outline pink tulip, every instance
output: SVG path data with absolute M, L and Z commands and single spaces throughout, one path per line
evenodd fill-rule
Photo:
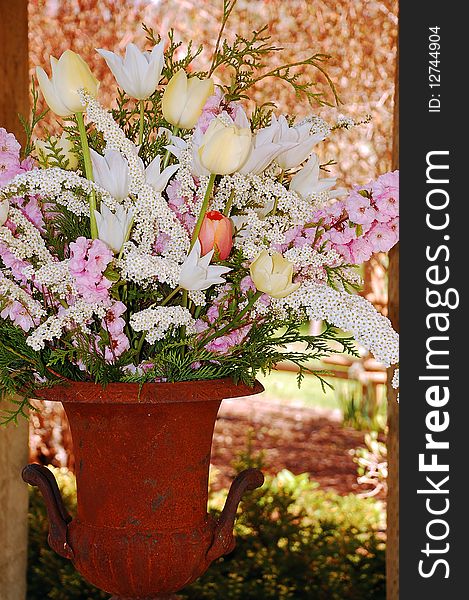
M 202 223 L 199 235 L 199 239 L 201 244 L 201 254 L 205 255 L 214 248 L 217 260 L 225 260 L 230 254 L 233 244 L 233 228 L 230 220 L 219 212 L 214 210 L 206 213 Z

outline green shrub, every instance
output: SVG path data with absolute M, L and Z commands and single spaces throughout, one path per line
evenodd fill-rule
M 248 494 L 241 508 L 236 526 L 237 546 L 233 553 L 215 562 L 202 578 L 180 593 L 183 598 L 195 600 L 369 600 L 385 599 L 385 549 L 383 539 L 383 509 L 381 504 L 371 499 L 360 499 L 353 495 L 342 497 L 334 493 L 321 491 L 305 474 L 296 476 L 285 470 L 272 477 L 268 477 L 262 489 Z M 55 555 L 46 545 L 47 525 L 42 500 L 34 489 L 31 494 L 29 583 L 28 600 L 51 598 L 57 600 L 93 600 L 107 597 L 81 579 L 69 562 Z M 68 506 L 73 511 L 73 477 L 55 469 Z M 223 507 L 226 491 L 211 495 L 211 510 L 218 511 Z M 256 466 L 251 457 L 249 466 Z M 245 467 L 243 459 L 239 467 Z

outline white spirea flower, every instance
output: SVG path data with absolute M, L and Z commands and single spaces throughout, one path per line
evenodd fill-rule
M 147 332 L 146 339 L 150 344 L 165 337 L 165 334 L 173 327 L 177 327 L 182 326 L 186 327 L 186 334 L 189 335 L 196 333 L 195 322 L 190 312 L 187 308 L 180 306 L 176 306 L 164 307 L 160 306 L 158 307 L 145 309 L 132 315 L 130 319 L 130 325 L 134 331 L 139 332 L 143 331 Z
M 300 316 L 305 316 L 312 320 L 325 320 L 337 327 L 352 333 L 356 341 L 370 351 L 376 359 L 386 367 L 399 362 L 399 336 L 393 329 L 389 320 L 375 309 L 373 305 L 363 297 L 335 290 L 327 285 L 315 284 L 311 282 L 305 282 L 297 291 L 283 299 L 273 299 L 268 311 L 290 309 Z M 261 304 L 257 303 L 257 310 Z
M 138 156 L 137 148 L 132 141 L 127 138 L 112 117 L 110 113 L 102 107 L 98 101 L 82 90 L 80 93 L 83 105 L 86 106 L 86 113 L 90 121 L 94 123 L 98 131 L 102 132 L 108 147 L 121 152 L 127 160 L 129 173 L 129 193 L 137 194 L 145 183 L 145 176 L 142 162 Z
M 83 300 L 79 300 L 73 305 L 63 310 L 60 314 L 51 316 L 32 332 L 25 341 L 32 348 L 37 351 L 44 349 L 47 342 L 60 338 L 64 330 L 69 328 L 76 329 L 87 332 L 89 324 L 95 315 L 99 318 L 103 319 L 106 313 L 106 309 L 101 303 L 87 303 Z
M 129 195 L 129 171 L 127 161 L 122 154 L 118 151 L 108 147 L 105 152 L 104 156 L 90 148 L 90 153 L 93 170 L 93 175 L 96 183 L 109 192 L 113 198 L 121 202 Z
M 41 318 L 46 315 L 45 311 L 39 302 L 34 299 L 17 284 L 0 274 L 0 299 L 4 302 L 8 303 L 16 301 L 23 305 L 31 317 L 35 319 Z
M 62 299 L 66 299 L 70 294 L 75 292 L 73 280 L 69 270 L 69 259 L 62 261 L 48 263 L 32 273 L 35 283 L 42 285 L 50 291 L 56 294 Z
M 189 249 L 190 239 L 185 229 L 160 193 L 155 191 L 150 185 L 146 184 L 140 189 L 135 205 L 133 213 L 135 225 L 131 238 L 137 243 L 140 251 L 151 255 L 158 232 L 166 233 L 169 238 L 162 256 L 179 262 L 183 260 Z
M 8 228 L 4 226 L 0 227 L 0 241 L 5 242 L 9 250 L 19 259 L 29 259 L 34 257 L 42 264 L 55 261 L 53 257 L 47 248 L 44 240 L 41 236 L 40 232 L 23 214 L 20 210 L 14 207 L 10 207 L 9 217 L 10 221 L 19 227 L 15 237 Z
M 396 368 L 393 375 L 391 384 L 394 389 L 398 389 L 399 387 L 399 368 Z
M 214 250 L 201 257 L 201 246 L 198 238 L 181 268 L 179 279 L 179 284 L 183 289 L 190 290 L 203 290 L 207 289 L 213 285 L 225 282 L 222 276 L 230 271 L 230 268 L 218 266 L 210 265 L 210 262 L 213 256 Z
M 180 268 L 178 263 L 170 259 L 157 256 L 142 252 L 130 242 L 125 245 L 123 257 L 119 261 L 118 266 L 124 279 L 128 281 L 132 281 L 145 287 L 158 282 L 167 284 L 175 288 L 178 284 Z
M 139 100 L 144 100 L 153 94 L 161 78 L 162 70 L 164 66 L 164 39 L 154 47 L 151 52 L 141 52 L 138 47 L 131 42 L 127 45 L 124 59 L 109 50 L 99 49 L 97 51 L 105 60 L 121 88 L 130 96 Z
M 1 188 L 1 196 L 8 197 L 21 196 L 27 194 L 32 195 L 37 194 L 48 198 L 64 206 L 74 214 L 78 216 L 89 216 L 89 206 L 88 197 L 93 189 L 99 197 L 110 209 L 115 210 L 117 203 L 108 192 L 95 183 L 81 177 L 78 173 L 54 167 L 46 169 L 35 169 L 15 176 L 6 187 Z

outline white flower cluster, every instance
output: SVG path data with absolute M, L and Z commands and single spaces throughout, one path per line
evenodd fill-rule
M 134 216 L 135 228 L 132 237 L 136 242 L 143 253 L 151 254 L 158 233 L 165 233 L 169 237 L 162 255 L 171 260 L 183 262 L 189 249 L 190 241 L 188 234 L 166 202 L 160 193 L 155 191 L 150 185 L 145 184 L 140 191 L 134 209 Z
M 8 228 L 4 226 L 0 228 L 0 241 L 5 242 L 9 250 L 20 260 L 26 259 L 35 258 L 42 264 L 51 262 L 54 260 L 47 247 L 39 231 L 23 214 L 20 210 L 14 207 L 10 207 L 9 214 L 10 221 L 16 225 L 20 233 L 14 236 Z
M 44 265 L 36 271 L 34 273 L 34 277 L 35 283 L 45 286 L 50 291 L 58 295 L 62 299 L 66 299 L 70 293 L 75 291 L 72 277 L 69 270 L 69 260 L 65 260 L 58 262 L 52 262 Z
M 398 389 L 399 387 L 399 368 L 396 368 L 394 371 L 391 384 L 394 389 Z
M 129 184 L 129 192 L 137 195 L 145 183 L 145 174 L 143 164 L 138 156 L 137 148 L 132 141 L 127 138 L 114 120 L 109 112 L 100 105 L 98 101 L 82 90 L 78 93 L 80 93 L 82 103 L 86 108 L 86 113 L 88 117 L 95 125 L 98 130 L 102 132 L 109 148 L 114 149 L 122 153 L 128 162 L 130 183 Z
M 99 318 L 104 318 L 107 309 L 100 303 L 87 303 L 82 300 L 78 300 L 74 305 L 62 310 L 59 314 L 51 316 L 38 327 L 26 338 L 26 343 L 32 348 L 37 351 L 45 348 L 46 342 L 55 339 L 60 338 L 64 330 L 70 328 L 79 329 L 85 332 L 88 332 L 88 325 L 95 315 Z
M 146 339 L 150 344 L 163 338 L 170 328 L 182 326 L 186 326 L 186 334 L 190 335 L 196 333 L 195 322 L 188 309 L 180 306 L 174 306 L 166 307 L 160 306 L 153 308 L 149 308 L 133 314 L 130 319 L 130 324 L 134 331 L 139 332 L 143 331 L 147 332 Z
M 38 319 L 46 315 L 45 311 L 39 302 L 33 298 L 17 284 L 0 274 L 0 299 L 8 303 L 18 301 L 27 311 L 33 319 Z
M 34 169 L 25 173 L 15 176 L 8 185 L 1 189 L 1 195 L 5 197 L 22 196 L 26 194 L 36 194 L 54 200 L 59 204 L 65 207 L 77 216 L 89 216 L 89 204 L 87 198 L 93 190 L 99 194 L 101 198 L 111 210 L 115 210 L 116 203 L 107 191 L 75 172 L 54 167 L 46 169 Z
M 172 287 L 176 287 L 179 281 L 180 267 L 176 262 L 169 259 L 140 252 L 132 243 L 127 243 L 122 257 L 119 261 L 118 266 L 121 272 L 123 278 L 127 281 L 132 281 L 145 287 L 155 282 L 166 283 Z
M 323 134 L 324 138 L 328 137 L 331 132 L 331 126 L 322 118 L 317 115 L 309 115 L 297 124 L 297 128 L 309 122 L 310 126 L 310 133 L 314 135 L 315 134 Z
M 387 367 L 398 362 L 399 356 L 399 336 L 393 329 L 389 319 L 378 312 L 370 302 L 360 296 L 334 290 L 329 286 L 307 282 L 302 285 L 297 291 L 282 299 L 273 299 L 269 312 L 272 308 L 276 313 L 289 308 L 301 316 L 305 314 L 310 320 L 325 320 L 337 327 L 352 333 L 357 343 L 361 344 L 371 352 L 377 360 Z

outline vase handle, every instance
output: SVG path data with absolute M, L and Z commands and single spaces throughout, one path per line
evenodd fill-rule
M 214 560 L 232 551 L 235 546 L 235 542 L 233 534 L 233 528 L 238 506 L 244 494 L 247 490 L 253 490 L 262 486 L 264 482 L 264 477 L 261 471 L 257 469 L 251 468 L 240 472 L 232 483 L 222 512 L 216 525 L 212 544 L 207 552 L 206 558 L 210 563 Z
M 48 541 L 51 548 L 60 555 L 68 559 L 73 559 L 73 551 L 67 541 L 67 528 L 68 524 L 72 519 L 65 508 L 59 490 L 55 477 L 50 470 L 43 466 L 38 464 L 30 464 L 25 467 L 22 472 L 22 477 L 25 482 L 31 485 L 38 487 L 45 501 L 49 523 L 49 530 Z

